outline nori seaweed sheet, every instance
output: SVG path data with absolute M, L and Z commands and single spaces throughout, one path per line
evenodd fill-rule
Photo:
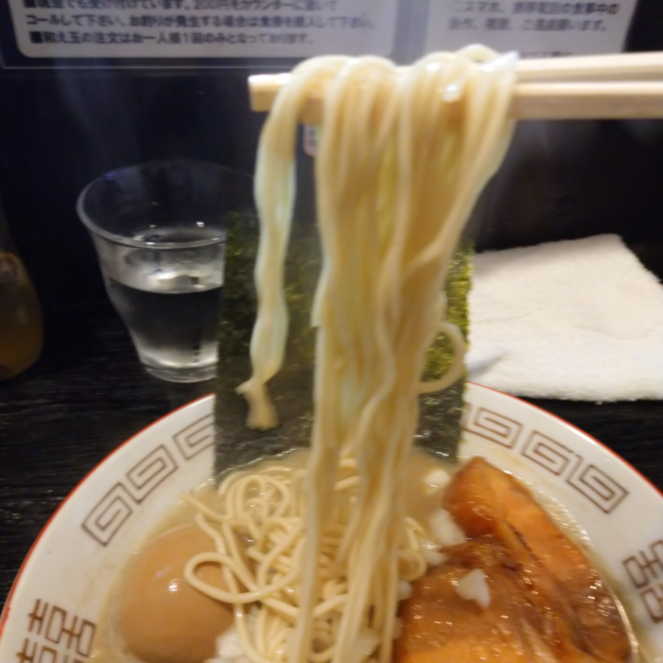
M 248 463 L 263 457 L 288 451 L 295 447 L 308 445 L 312 420 L 312 373 L 315 332 L 310 326 L 310 310 L 320 263 L 320 252 L 315 225 L 294 223 L 286 260 L 285 281 L 287 302 L 290 319 L 288 339 L 283 367 L 269 383 L 268 388 L 278 413 L 280 425 L 266 432 L 245 427 L 247 412 L 246 400 L 236 393 L 236 387 L 251 376 L 249 349 L 256 308 L 254 280 L 254 266 L 259 234 L 258 222 L 254 215 L 237 213 L 226 221 L 227 236 L 225 277 L 222 310 L 219 325 L 219 360 L 216 383 L 215 420 L 216 428 L 216 474 L 230 467 Z
M 320 265 L 320 255 L 317 230 L 313 224 L 294 223 L 286 262 L 285 279 L 290 325 L 284 365 L 268 386 L 279 416 L 280 426 L 268 431 L 258 431 L 245 427 L 247 408 L 243 397 L 236 393 L 235 388 L 250 376 L 249 345 L 254 321 L 256 302 L 253 274 L 259 229 L 256 217 L 248 213 L 234 213 L 226 221 L 227 238 L 226 267 L 222 310 L 219 326 L 219 361 L 216 384 L 215 418 L 216 428 L 216 473 L 271 455 L 308 445 L 312 421 L 312 378 L 315 332 L 310 326 L 310 310 Z M 417 443 L 436 454 L 454 460 L 460 438 L 464 377 L 442 393 L 422 396 Z M 457 253 L 449 273 L 447 292 L 449 318 L 467 335 L 468 323 L 467 298 L 471 277 L 471 249 L 465 244 Z M 450 348 L 446 338 L 440 334 L 429 352 L 424 378 L 430 379 L 443 372 L 450 362 Z
M 420 397 L 420 414 L 416 440 L 417 444 L 436 454 L 452 461 L 456 461 L 458 448 L 461 438 L 461 425 L 464 403 L 465 373 L 464 375 L 448 388 L 438 393 L 425 394 Z M 473 249 L 470 242 L 463 240 L 455 254 L 448 274 L 445 288 L 447 299 L 447 318 L 460 329 L 467 343 L 469 332 L 469 320 L 468 297 L 471 285 Z M 428 352 L 424 374 L 424 379 L 429 380 L 441 375 L 448 369 L 452 358 L 452 351 L 450 343 L 444 334 L 440 333 Z

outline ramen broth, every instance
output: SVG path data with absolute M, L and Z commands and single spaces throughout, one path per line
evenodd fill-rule
M 130 559 L 113 587 L 100 628 L 94 655 L 91 660 L 95 663 L 199 663 L 215 655 L 216 638 L 232 623 L 232 609 L 200 593 L 184 580 L 183 566 L 194 554 L 214 550 L 213 541 L 194 524 L 195 509 L 183 499 L 171 510 Z M 404 478 L 407 486 L 406 513 L 420 523 L 434 543 L 429 553 L 429 564 L 440 560 L 435 548 L 462 538 L 458 529 L 448 526 L 440 505 L 441 495 L 453 472 L 452 466 L 426 452 L 415 450 L 410 455 Z M 300 449 L 276 458 L 265 459 L 251 467 L 257 471 L 266 466 L 281 464 L 296 468 L 305 468 L 309 454 L 308 450 Z M 208 481 L 193 491 L 193 497 L 213 510 L 219 501 L 213 481 Z M 210 565 L 198 572 L 209 584 L 221 584 L 219 569 Z M 446 524 L 446 541 L 440 541 L 433 529 L 439 527 Z
M 487 538 L 472 531 L 460 513 L 485 499 L 484 485 L 496 481 L 505 488 L 498 501 L 519 503 L 507 519 L 516 526 L 525 506 L 528 533 L 517 534 L 528 548 L 528 536 L 538 537 L 538 545 L 559 546 L 560 537 L 569 539 L 556 557 L 552 574 L 571 566 L 580 570 L 580 581 L 557 586 L 556 594 L 581 601 L 592 597 L 603 582 L 595 570 L 600 565 L 588 549 L 589 538 L 560 504 L 528 487 L 478 458 L 461 465 L 452 465 L 424 451 L 414 448 L 409 455 L 403 478 L 406 486 L 405 514 L 418 522 L 425 533 L 425 559 L 428 570 L 422 578 L 398 585 L 402 628 L 393 659 L 395 663 L 418 663 L 420 653 L 426 657 L 430 641 L 451 643 L 452 651 L 439 650 L 440 661 L 466 661 L 452 646 L 458 632 L 448 626 L 456 622 L 462 634 L 459 646 L 463 649 L 469 628 L 471 643 L 490 641 L 495 611 L 516 617 L 530 601 L 526 596 L 518 598 L 518 579 L 501 577 L 517 561 L 492 534 Z M 183 498 L 168 513 L 131 557 L 113 587 L 99 628 L 93 663 L 241 663 L 249 660 L 227 655 L 228 638 L 220 638 L 224 633 L 230 635 L 235 656 L 240 656 L 240 641 L 233 627 L 233 607 L 211 598 L 191 586 L 184 577 L 184 565 L 196 554 L 215 551 L 214 541 L 193 521 L 199 509 Z M 463 575 L 467 559 L 484 559 L 473 567 L 481 575 L 485 567 L 490 588 L 487 605 L 473 605 L 480 599 L 464 596 L 454 588 Z M 247 468 L 252 474 L 276 467 L 300 471 L 306 469 L 310 450 L 300 450 L 263 460 Z M 612 632 L 613 649 L 621 652 L 626 646 L 619 616 L 607 605 L 604 625 L 592 623 L 606 641 L 607 628 Z M 216 481 L 209 480 L 191 492 L 191 497 L 214 512 L 221 505 Z M 551 660 L 567 663 L 579 661 L 626 661 L 623 657 L 576 658 L 575 636 L 567 637 L 567 649 Z M 219 564 L 199 565 L 195 575 L 212 585 L 225 589 Z M 550 612 L 545 600 L 547 580 L 542 579 L 543 606 L 530 605 L 528 610 Z M 460 487 L 460 476 L 471 474 L 478 464 L 485 469 Z M 501 508 L 487 503 L 481 514 L 499 513 Z M 450 515 L 455 512 L 469 535 L 468 539 Z M 496 574 L 490 570 L 491 562 L 504 554 Z M 437 596 L 426 605 L 426 591 Z M 520 647 L 519 642 L 501 643 L 505 646 Z M 416 632 L 428 623 L 424 636 Z M 602 593 L 611 602 L 609 589 Z M 537 563 L 532 577 L 521 571 L 536 581 Z M 538 508 L 539 516 L 531 517 Z

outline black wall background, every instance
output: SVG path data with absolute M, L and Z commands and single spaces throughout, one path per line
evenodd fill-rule
M 109 169 L 152 159 L 180 157 L 207 159 L 251 173 L 261 117 L 248 111 L 245 70 L 52 70 L 0 70 L 0 193 L 13 236 L 36 284 L 46 316 L 46 333 L 67 333 L 66 311 L 93 298 L 105 298 L 92 246 L 74 211 L 77 195 L 86 183 Z M 522 122 L 503 168 L 484 193 L 473 222 L 479 249 L 525 245 L 553 239 L 580 237 L 601 232 L 616 232 L 639 247 L 661 242 L 663 214 L 663 120 L 646 121 Z M 640 0 L 628 37 L 627 51 L 663 50 L 663 1 Z

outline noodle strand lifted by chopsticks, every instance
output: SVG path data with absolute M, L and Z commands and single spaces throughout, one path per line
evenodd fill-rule
M 479 46 L 457 52 L 430 54 L 405 70 L 382 58 L 321 57 L 304 62 L 294 70 L 291 83 L 280 91 L 261 136 L 256 175 L 256 195 L 261 222 L 261 238 L 255 273 L 259 305 L 251 346 L 253 376 L 238 388 L 249 403 L 248 426 L 268 429 L 278 422 L 265 385 L 283 363 L 288 320 L 283 291 L 283 270 L 294 198 L 294 150 L 297 121 L 304 102 L 314 91 L 325 90 L 316 175 L 317 203 L 323 262 L 311 319 L 317 330 L 311 451 L 306 471 L 270 469 L 229 474 L 219 488 L 224 510 L 215 514 L 200 508 L 199 524 L 214 534 L 218 553 L 194 557 L 187 567 L 187 578 L 203 592 L 234 605 L 242 644 L 251 661 L 302 663 L 391 661 L 400 581 L 419 577 L 426 569 L 424 531 L 403 512 L 404 464 L 412 446 L 418 415 L 417 394 L 445 387 L 462 374 L 463 338 L 447 320 L 442 288 L 461 230 L 484 184 L 499 165 L 513 129 L 506 115 L 514 84 L 515 57 L 500 57 Z M 439 330 L 449 336 L 456 356 L 448 373 L 433 383 L 421 383 L 426 352 Z M 214 560 L 223 568 L 225 590 L 209 587 L 194 575 L 197 565 Z

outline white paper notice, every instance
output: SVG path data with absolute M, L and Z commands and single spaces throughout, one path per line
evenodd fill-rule
M 499 51 L 517 50 L 523 57 L 617 52 L 623 49 L 625 38 L 636 4 L 636 0 L 616 0 L 604 2 L 581 2 L 557 0 L 529 1 L 513 0 L 431 0 L 425 51 L 456 49 L 471 43 L 482 43 Z
M 304 57 L 317 54 L 339 52 L 356 54 L 369 52 L 386 56 L 392 51 L 396 24 L 397 0 L 226 0 L 9 0 L 19 50 L 27 57 L 87 58 L 185 58 L 196 57 L 227 58 Z

